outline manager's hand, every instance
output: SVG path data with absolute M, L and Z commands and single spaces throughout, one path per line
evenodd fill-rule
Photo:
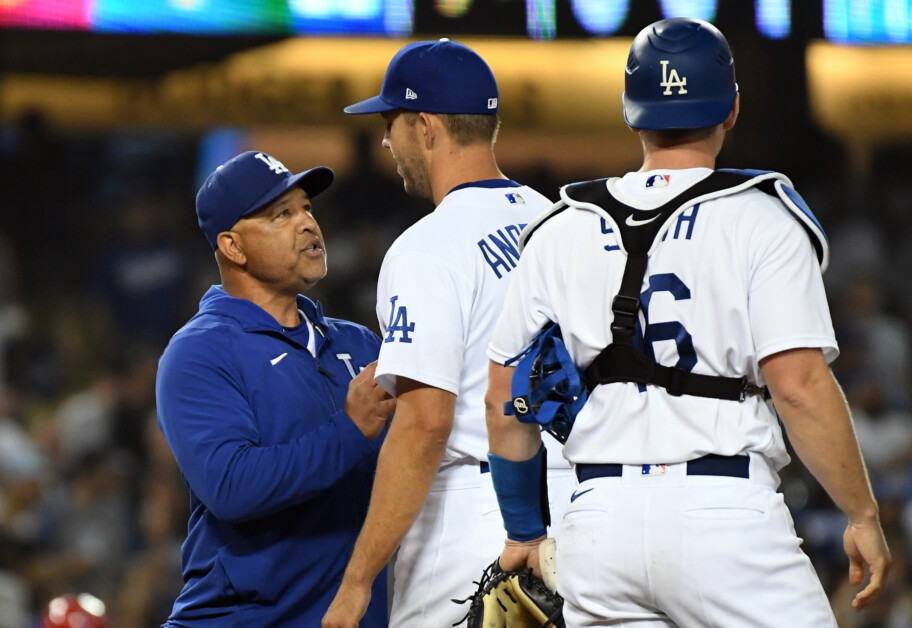
M 381 433 L 389 417 L 395 408 L 396 400 L 373 380 L 378 362 L 374 361 L 366 367 L 350 382 L 344 407 L 345 411 L 362 433 L 369 439 L 373 440 Z

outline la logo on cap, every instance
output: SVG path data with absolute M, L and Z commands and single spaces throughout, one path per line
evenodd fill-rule
M 271 170 L 277 174 L 286 173 L 290 173 L 290 171 L 279 161 L 273 157 L 262 153 L 256 153 L 255 158 L 265 163 L 269 168 Z

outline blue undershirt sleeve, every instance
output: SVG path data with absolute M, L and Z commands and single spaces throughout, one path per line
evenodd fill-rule
M 518 541 L 526 541 L 538 538 L 546 534 L 547 527 L 550 523 L 547 495 L 546 472 L 546 448 L 542 445 L 536 455 L 527 461 L 514 462 L 489 452 L 488 457 L 493 482 L 508 538 Z

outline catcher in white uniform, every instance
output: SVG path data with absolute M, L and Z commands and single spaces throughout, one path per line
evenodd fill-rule
M 378 382 L 398 397 L 397 410 L 380 456 L 369 511 L 338 594 L 323 620 L 324 627 L 356 627 L 370 596 L 369 584 L 397 549 L 390 625 L 399 628 L 441 628 L 458 622 L 468 609 L 451 601 L 472 594 L 473 582 L 501 549 L 504 530 L 488 470 L 484 399 L 487 383 L 487 347 L 519 257 L 517 246 L 521 229 L 552 203 L 541 194 L 506 178 L 498 169 L 492 149 L 498 127 L 498 89 L 491 70 L 481 57 L 465 46 L 445 39 L 408 44 L 392 58 L 379 96 L 346 108 L 349 114 L 381 113 L 388 126 L 382 144 L 392 152 L 408 193 L 434 200 L 437 209 L 406 230 L 387 252 L 379 277 L 377 312 L 383 339 L 376 377 Z M 556 441 L 552 441 L 551 501 L 556 517 L 567 503 L 577 482 Z
M 507 531 L 542 532 L 538 502 L 540 431 L 527 394 L 536 384 L 515 380 L 511 361 L 544 328 L 557 323 L 573 368 L 584 374 L 589 397 L 576 416 L 563 452 L 581 481 L 564 515 L 557 544 L 557 580 L 567 626 L 836 626 L 828 600 L 796 533 L 778 487 L 778 470 L 789 462 L 777 412 L 798 455 L 849 519 L 844 539 L 851 583 L 862 586 L 867 565 L 870 579 L 852 603 L 860 611 L 881 594 L 891 561 L 845 399 L 827 364 L 838 354 L 821 276 L 828 260 L 827 242 L 816 220 L 783 174 L 757 171 L 715 171 L 715 160 L 740 108 L 730 48 L 718 29 L 700 20 L 680 18 L 658 21 L 639 33 L 630 49 L 623 102 L 626 122 L 640 138 L 644 153 L 643 168 L 626 176 L 564 186 L 559 202 L 522 232 L 523 253 L 487 355 L 491 358 L 487 398 L 491 468 Z M 539 537 L 523 543 L 509 542 L 500 556 L 501 567 L 508 570 L 526 563 L 537 569 Z M 502 411 L 509 400 L 524 423 Z

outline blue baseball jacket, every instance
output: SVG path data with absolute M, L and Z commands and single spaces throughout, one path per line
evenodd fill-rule
M 365 326 L 323 316 L 321 308 L 301 295 L 297 305 L 316 326 L 316 358 L 306 349 L 306 336 L 297 342 L 286 334 L 276 320 L 252 302 L 230 296 L 219 286 L 212 286 L 202 298 L 199 312 L 172 338 L 160 361 L 156 386 L 158 420 L 190 491 L 191 513 L 182 554 L 183 587 L 165 627 L 269 626 L 317 627 L 334 596 L 367 510 L 377 455 L 382 438 L 369 442 L 343 410 L 348 385 L 358 371 L 378 357 L 380 339 Z M 386 571 L 375 580 L 370 608 L 360 624 L 365 627 L 387 627 Z

